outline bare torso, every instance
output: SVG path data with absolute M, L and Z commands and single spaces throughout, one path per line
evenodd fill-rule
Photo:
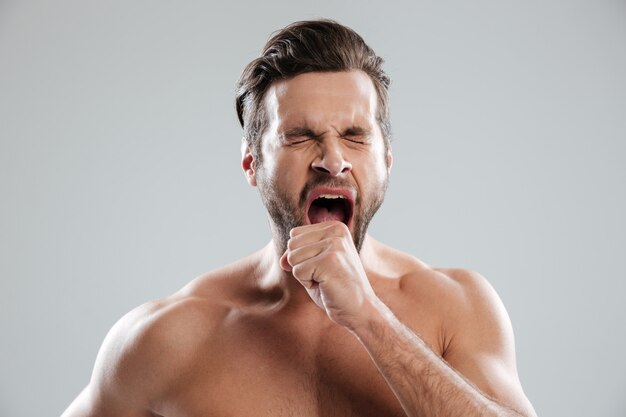
M 258 261 L 254 260 L 245 264 L 198 280 L 183 292 L 180 310 L 192 308 L 194 320 L 202 321 L 203 313 L 211 331 L 196 338 L 194 352 L 182 354 L 192 362 L 154 409 L 158 414 L 169 417 L 248 416 L 404 416 L 401 406 L 358 339 L 343 327 L 334 323 L 297 285 L 279 289 L 260 290 L 258 284 Z M 428 307 L 411 296 L 405 287 L 405 280 L 418 280 L 420 276 L 437 274 L 417 261 L 394 252 L 396 258 L 389 259 L 378 269 L 387 271 L 387 276 L 381 276 L 372 271 L 370 279 L 378 296 L 441 356 L 443 350 L 441 329 L 437 311 L 427 311 L 437 305 L 433 303 Z M 182 311 L 174 314 L 186 315 L 190 313 Z M 417 315 L 416 306 L 421 310 Z
M 79 408 L 83 396 L 92 409 L 107 411 L 85 415 L 189 417 L 298 416 L 405 416 L 400 404 L 360 341 L 347 329 L 333 322 L 312 300 L 296 280 L 279 283 L 266 280 L 277 267 L 275 258 L 267 254 L 273 250 L 269 247 L 234 264 L 198 278 L 173 296 L 141 306 L 123 318 L 108 335 L 98 358 L 89 390 L 114 393 L 93 399 L 93 393 L 83 393 L 76 403 Z M 376 294 L 404 324 L 428 344 L 435 354 L 445 359 L 454 327 L 453 305 L 461 287 L 445 273 L 431 268 L 411 257 L 368 238 L 362 256 L 366 272 Z M 112 389 L 107 389 L 106 382 L 94 387 L 94 380 L 110 381 Z
M 356 338 L 334 323 L 330 323 L 317 306 L 311 305 L 303 308 L 291 318 L 279 313 L 266 317 L 255 314 L 233 313 L 228 319 L 215 342 L 209 343 L 202 349 L 208 353 L 198 360 L 186 380 L 164 401 L 159 413 L 165 416 L 304 416 L 403 416 L 398 402 Z

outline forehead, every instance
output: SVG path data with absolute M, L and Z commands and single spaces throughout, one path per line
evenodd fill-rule
M 346 71 L 344 72 L 314 72 L 302 74 L 292 78 L 273 83 L 268 90 L 264 99 L 269 119 L 278 129 L 295 124 L 305 124 L 310 127 L 323 129 L 329 126 L 362 125 L 374 125 L 375 117 L 378 102 L 376 89 L 370 77 L 362 71 Z

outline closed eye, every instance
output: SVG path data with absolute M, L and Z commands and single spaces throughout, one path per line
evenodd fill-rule
M 322 136 L 314 133 L 311 129 L 305 128 L 295 128 L 287 131 L 282 135 L 284 142 L 288 145 L 295 145 L 299 144 L 304 143 L 311 140 L 316 140 Z
M 313 138 L 307 137 L 301 137 L 293 138 L 294 137 L 287 139 L 287 144 L 290 145 L 295 145 L 304 143 L 312 139 Z
M 286 145 L 289 146 L 293 146 L 310 142 L 315 140 L 315 138 L 311 136 L 300 136 L 296 137 L 291 137 L 286 140 Z
M 365 144 L 369 143 L 371 131 L 362 128 L 356 127 L 348 129 L 342 133 L 341 137 L 351 142 L 359 144 Z
M 357 136 L 344 136 L 344 140 L 345 139 L 351 142 L 356 143 L 363 144 L 368 143 L 368 142 L 367 138 L 365 138 Z

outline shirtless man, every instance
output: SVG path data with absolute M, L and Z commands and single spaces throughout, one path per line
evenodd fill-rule
M 382 203 L 392 163 L 387 105 L 388 78 L 381 68 L 382 62 L 354 31 L 328 20 L 294 23 L 270 38 L 261 56 L 246 67 L 239 82 L 237 109 L 244 131 L 242 167 L 249 184 L 258 188 L 269 215 L 273 239 L 265 248 L 231 265 L 199 277 L 172 296 L 140 306 L 123 317 L 108 334 L 99 353 L 90 383 L 70 406 L 63 416 L 124 417 L 163 417 L 400 416 L 536 416 L 517 377 L 512 329 L 507 314 L 496 293 L 480 275 L 466 270 L 433 268 L 415 258 L 376 241 L 366 233 L 369 221 Z

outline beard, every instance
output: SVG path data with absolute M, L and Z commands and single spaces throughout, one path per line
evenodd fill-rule
M 262 168 L 257 173 L 258 188 L 263 202 L 270 216 L 274 240 L 281 255 L 286 251 L 291 229 L 305 224 L 308 216 L 306 204 L 309 193 L 317 186 L 327 186 L 333 188 L 343 188 L 356 189 L 350 181 L 343 179 L 330 178 L 326 175 L 318 174 L 306 183 L 295 202 L 294 197 L 285 191 L 280 189 L 274 178 L 268 178 Z M 352 237 L 356 250 L 360 253 L 369 224 L 371 220 L 382 204 L 388 185 L 388 175 L 379 188 L 370 196 L 365 198 L 361 194 L 357 193 L 352 215 Z

